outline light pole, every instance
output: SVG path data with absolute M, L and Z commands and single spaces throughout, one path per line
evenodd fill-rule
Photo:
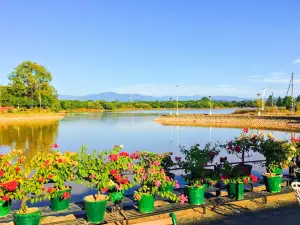
M 211 109 L 211 96 L 209 96 L 210 104 L 210 110 L 209 115 L 211 115 L 212 114 Z
M 172 115 L 172 105 L 173 107 L 172 101 L 172 97 L 170 97 L 170 115 Z
M 264 109 L 264 101 L 266 88 L 265 87 L 262 91 L 262 112 Z
M 178 110 L 178 90 L 177 93 L 177 117 L 179 115 Z M 180 86 L 176 85 L 177 88 L 180 88 L 178 87 Z

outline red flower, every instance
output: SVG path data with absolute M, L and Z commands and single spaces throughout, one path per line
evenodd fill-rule
M 58 147 L 57 143 L 54 143 L 53 146 L 53 148 L 58 148 Z
M 2 197 L 2 200 L 5 201 L 9 201 L 9 197 L 6 195 Z
M 235 146 L 234 150 L 238 153 L 241 151 L 241 147 L 239 146 Z
M 18 167 L 15 169 L 16 173 L 20 173 L 19 172 L 21 169 L 22 168 Z
M 45 164 L 47 167 L 50 163 L 50 160 L 45 160 Z
M 212 161 L 215 156 L 216 155 L 215 152 L 209 152 L 210 159 L 211 159 Z
M 11 181 L 9 182 L 8 182 L 2 185 L 7 191 L 11 191 L 11 192 L 16 190 L 19 184 L 17 184 L 19 183 L 15 181 Z
M 228 179 L 228 177 L 226 176 L 221 176 L 221 180 L 223 181 Z
M 101 192 L 103 193 L 107 192 L 108 188 L 103 188 Z
M 58 158 L 57 162 L 60 163 L 64 162 L 63 161 L 63 159 L 59 158 Z
M 18 160 L 19 163 L 22 163 L 23 161 L 22 157 L 21 159 L 20 157 Z
M 0 176 L 1 178 L 4 174 L 4 173 L 0 168 Z
M 129 153 L 125 152 L 122 152 L 119 154 L 120 156 L 129 157 Z
M 129 183 L 129 180 L 126 178 L 125 178 L 122 183 L 126 185 L 127 184 Z
M 129 156 L 133 159 L 138 159 L 139 157 L 139 156 L 138 152 L 136 152 L 130 155 L 132 156 Z
M 117 161 L 118 159 L 118 154 L 113 154 L 109 156 L 110 161 Z
M 50 173 L 48 176 L 48 179 L 52 179 L 53 177 L 52 173 L 51 175 Z
M 227 161 L 227 157 L 220 157 L 220 162 L 222 163 Z
M 69 192 L 65 192 L 62 194 L 62 198 L 65 200 L 69 198 L 70 198 L 70 193 Z
M 118 171 L 116 170 L 111 170 L 110 173 L 112 175 L 117 175 L 118 173 Z
M 253 182 L 257 182 L 258 181 L 258 177 L 254 175 L 250 175 L 250 177 L 252 181 Z
M 249 178 L 245 178 L 244 183 L 248 184 L 249 182 Z
M 243 131 L 244 133 L 248 133 L 249 129 L 248 128 L 244 128 Z
M 44 183 L 45 182 L 45 178 L 43 177 L 41 178 L 40 178 L 37 180 L 41 183 Z
M 47 191 L 49 193 L 51 193 L 53 189 L 52 187 L 49 187 Z
M 92 174 L 88 177 L 91 179 L 95 178 L 95 175 Z

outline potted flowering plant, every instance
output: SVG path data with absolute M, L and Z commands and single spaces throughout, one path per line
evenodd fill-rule
M 30 161 L 27 161 L 26 165 L 20 165 L 24 158 L 20 156 L 14 160 L 11 164 L 15 163 L 19 164 L 18 172 L 14 178 L 15 179 L 5 184 L 11 193 L 12 192 L 10 196 L 12 200 L 21 200 L 21 207 L 19 211 L 14 214 L 14 223 L 17 225 L 23 225 L 27 224 L 34 225 L 40 225 L 41 210 L 37 208 L 28 208 L 27 201 L 30 201 L 31 203 L 35 203 L 42 200 L 46 200 L 49 196 L 44 186 L 44 182 L 46 179 L 41 181 L 41 178 L 44 174 L 48 174 L 48 168 L 38 165 L 39 160 L 48 154 L 41 154 L 37 153 Z
M 181 148 L 181 151 L 185 156 L 184 160 L 179 163 L 183 168 L 186 174 L 183 176 L 188 183 L 186 187 L 187 194 L 189 203 L 195 205 L 200 205 L 204 203 L 204 192 L 207 185 L 217 183 L 219 178 L 219 174 L 217 170 L 209 170 L 204 168 L 208 162 L 213 162 L 216 155 L 218 155 L 219 151 L 216 146 L 212 147 L 210 143 L 207 143 L 203 149 L 201 149 L 199 144 L 194 145 L 189 149 Z
M 72 188 L 64 183 L 67 182 L 74 181 L 76 178 L 75 174 L 77 169 L 78 161 L 78 152 L 68 152 L 62 153 L 56 150 L 50 152 L 47 156 L 43 157 L 41 162 L 48 171 L 49 174 L 45 174 L 42 179 L 48 179 L 54 183 L 53 187 L 48 188 L 48 192 L 51 197 L 51 209 L 54 211 L 60 211 L 68 209 L 70 204 L 71 192 Z
M 122 145 L 118 146 L 114 146 L 112 154 L 109 155 L 109 161 L 107 162 L 107 166 L 109 169 L 110 175 L 109 173 L 110 185 L 108 189 L 109 200 L 115 204 L 121 202 L 124 197 L 124 192 L 133 186 L 133 183 L 129 181 L 128 177 L 125 175 L 131 172 L 133 172 L 133 162 L 136 158 L 135 154 L 130 155 L 129 153 L 125 152 L 124 151 L 120 152 L 123 147 Z
M 85 208 L 87 216 L 89 222 L 94 223 L 101 223 L 104 218 L 106 207 L 109 197 L 105 194 L 111 184 L 110 175 L 110 169 L 108 166 L 108 156 L 112 154 L 112 151 L 107 151 L 97 152 L 96 150 L 89 154 L 87 152 L 87 148 L 83 146 L 79 154 L 79 160 L 77 174 L 79 182 L 86 184 L 91 188 L 98 191 L 97 194 L 84 197 Z
M 22 165 L 23 160 L 22 156 L 17 159 L 15 157 L 12 153 L 14 152 L 12 151 L 7 154 L 3 155 L 4 154 L 0 154 L 0 217 L 4 217 L 8 215 L 10 213 L 11 209 L 11 200 L 15 199 L 16 195 L 15 191 L 16 191 L 18 184 L 17 180 L 20 180 L 21 176 L 20 170 Z
M 162 155 L 162 160 L 161 165 L 167 176 L 169 180 L 168 181 L 166 187 L 162 187 L 161 190 L 163 192 L 170 191 L 172 192 L 174 188 L 179 188 L 179 185 L 177 180 L 173 180 L 175 179 L 175 174 L 173 173 L 169 170 L 179 164 L 173 161 L 172 157 L 173 153 L 171 152 L 167 152 L 163 154 Z M 174 158 L 178 159 L 180 158 L 176 157 Z
M 250 180 L 253 182 L 257 182 L 258 180 L 257 176 L 252 175 L 248 175 L 248 171 L 246 171 L 239 167 L 232 166 L 228 161 L 223 159 L 222 158 L 221 171 L 221 179 L 227 186 L 228 196 L 237 200 L 242 200 L 244 197 L 244 183 L 248 184 Z
M 181 199 L 182 204 L 185 200 L 185 198 L 182 194 L 181 198 L 180 198 L 170 191 L 162 191 L 162 188 L 166 188 L 171 180 L 166 174 L 161 164 L 162 163 L 163 155 L 147 152 L 139 153 L 139 160 L 134 166 L 134 170 L 135 172 L 134 177 L 134 181 L 139 184 L 140 184 L 140 188 L 134 193 L 134 199 L 137 200 L 138 206 L 138 210 L 143 213 L 148 213 L 154 211 L 154 206 L 155 196 L 159 196 L 167 198 L 175 202 Z
M 244 128 L 240 136 L 236 137 L 232 140 L 223 145 L 220 146 L 224 148 L 225 148 L 229 154 L 235 154 L 237 158 L 241 159 L 242 162 L 236 166 L 241 168 L 249 175 L 251 174 L 252 166 L 252 165 L 247 164 L 243 163 L 245 162 L 245 158 L 249 158 L 253 155 L 251 155 L 251 151 L 255 151 L 257 150 L 257 146 L 263 138 L 263 134 L 258 134 L 249 133 L 249 132 L 248 128 Z
M 293 165 L 292 159 L 297 155 L 297 150 L 295 145 L 293 142 L 289 143 L 288 141 L 284 140 L 283 141 L 275 140 L 273 136 L 270 133 L 267 138 L 260 143 L 259 147 L 260 153 L 264 155 L 266 159 L 266 163 L 267 171 L 263 176 L 265 183 L 267 191 L 273 193 L 280 192 L 281 188 L 282 176 L 282 168 L 286 168 Z

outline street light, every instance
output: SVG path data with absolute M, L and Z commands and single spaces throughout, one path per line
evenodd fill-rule
M 179 115 L 178 110 L 178 90 L 177 93 L 177 117 Z M 178 87 L 180 86 L 176 85 L 177 88 L 180 88 Z
M 211 97 L 213 96 L 209 96 L 210 104 L 210 110 L 209 115 L 211 115 L 212 114 L 211 109 Z
M 266 88 L 262 89 L 262 112 L 264 109 L 264 101 Z
M 172 97 L 170 97 L 170 115 L 172 115 L 172 105 L 173 107 L 172 101 Z

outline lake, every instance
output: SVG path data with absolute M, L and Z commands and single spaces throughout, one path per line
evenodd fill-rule
M 90 150 L 95 149 L 99 151 L 109 149 L 115 145 L 124 145 L 124 151 L 133 152 L 137 150 L 146 150 L 160 153 L 165 152 L 173 152 L 173 156 L 181 156 L 180 150 L 180 146 L 190 146 L 198 143 L 202 146 L 209 142 L 216 143 L 216 142 L 225 143 L 241 133 L 241 129 L 229 128 L 173 126 L 162 125 L 152 120 L 160 115 L 170 113 L 170 110 L 149 110 L 145 111 L 114 112 L 94 113 L 76 113 L 67 115 L 64 119 L 55 122 L 51 121 L 16 124 L 0 124 L 0 152 L 5 154 L 10 148 L 27 149 L 26 155 L 33 155 L 37 151 L 50 149 L 53 143 L 58 143 L 60 151 L 78 151 L 83 144 L 86 144 Z M 289 132 L 273 131 L 262 131 L 272 133 L 277 139 L 290 139 L 291 135 L 299 136 L 297 134 Z M 88 188 L 76 185 L 73 189 L 74 198 L 78 200 L 87 192 L 89 192 Z M 258 164 L 253 164 L 253 173 L 259 175 L 266 170 Z M 221 156 L 228 156 L 229 161 L 240 161 L 233 155 L 227 155 L 226 151 L 222 151 L 216 159 L 217 162 Z M 180 110 L 179 114 L 188 113 L 209 113 L 209 110 Z M 231 113 L 234 109 L 212 110 L 212 114 Z M 247 160 L 258 160 L 263 158 L 259 153 L 251 154 L 251 157 Z M 176 175 L 180 175 L 180 171 Z

